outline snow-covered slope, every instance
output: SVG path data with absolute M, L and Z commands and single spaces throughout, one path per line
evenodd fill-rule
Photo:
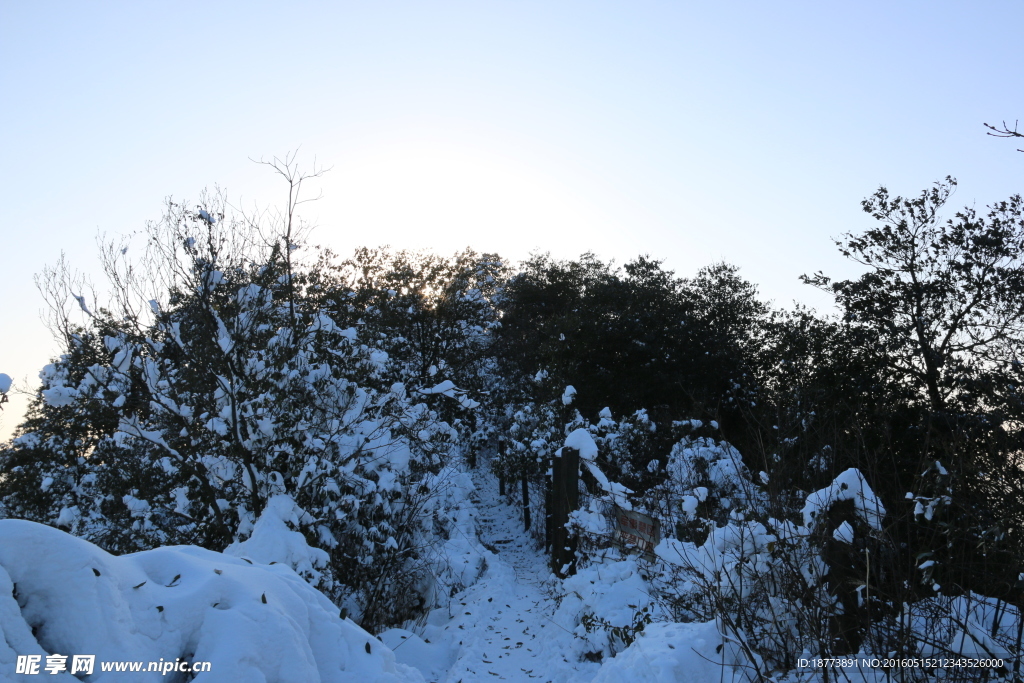
M 337 607 L 295 571 L 314 576 L 326 559 L 286 524 L 295 513 L 294 503 L 283 495 L 272 500 L 249 540 L 220 553 L 189 546 L 166 547 L 118 557 L 56 529 L 22 520 L 0 520 L 0 682 L 39 680 L 37 676 L 15 673 L 19 655 L 39 655 L 41 675 L 48 655 L 96 655 L 96 668 L 87 681 L 185 681 L 184 674 L 144 671 L 149 662 L 210 662 L 210 671 L 196 674 L 197 683 L 390 683 L 504 681 L 575 683 L 621 681 L 660 683 L 679 680 L 709 683 L 731 678 L 737 670 L 721 666 L 723 640 L 714 624 L 650 624 L 625 651 L 610 650 L 580 624 L 583 612 L 590 612 L 614 625 L 630 622 L 631 608 L 645 601 L 634 559 L 591 566 L 564 583 L 551 575 L 546 558 L 523 528 L 517 509 L 498 497 L 496 481 L 485 466 L 473 471 L 452 473 L 451 492 L 458 500 L 443 563 L 435 562 L 440 586 L 452 590 L 435 596 L 444 606 L 429 613 L 421 624 L 385 631 L 378 639 L 340 615 Z M 144 670 L 134 673 L 100 670 L 103 662 L 141 662 Z M 46 680 L 81 681 L 65 671 Z M 601 664 L 583 655 L 604 654 Z
M 175 674 L 101 672 L 100 662 L 174 662 L 177 658 L 210 664 L 210 670 L 194 676 L 197 683 L 413 683 L 424 680 L 417 670 L 396 662 L 392 651 L 353 622 L 341 619 L 335 605 L 284 564 L 265 565 L 195 547 L 168 547 L 117 557 L 56 529 L 23 520 L 0 520 L 0 681 L 38 680 L 38 676 L 15 674 L 17 655 L 48 655 L 96 655 L 95 671 L 88 681 L 174 681 Z M 47 680 L 79 681 L 68 673 L 46 675 Z
M 624 681 L 635 683 L 676 683 L 682 681 L 697 683 L 725 683 L 748 680 L 737 673 L 737 669 L 725 665 L 732 659 L 714 622 L 701 623 L 660 623 L 648 625 L 643 634 L 624 651 L 614 658 L 606 661 L 592 683 L 618 683 Z

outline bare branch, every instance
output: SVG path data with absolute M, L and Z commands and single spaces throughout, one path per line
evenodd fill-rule
M 1013 129 L 1010 129 L 1004 119 L 1001 125 L 1003 127 L 997 127 L 987 123 L 982 124 L 989 129 L 987 135 L 1004 138 L 1024 138 L 1024 133 L 1018 131 L 1018 127 L 1019 121 L 1015 120 Z M 1024 149 L 1017 148 L 1019 149 L 1016 151 L 1024 152 Z

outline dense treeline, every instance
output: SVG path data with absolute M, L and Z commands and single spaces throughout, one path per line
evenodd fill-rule
M 574 263 L 535 258 L 510 283 L 497 346 L 505 377 L 522 392 L 512 410 L 510 474 L 522 473 L 536 480 L 562 433 L 587 427 L 600 447 L 598 463 L 641 498 L 664 484 L 679 444 L 695 444 L 690 417 L 719 426 L 716 436 L 739 448 L 745 470 L 759 473 L 739 504 L 778 532 L 780 520 L 797 520 L 810 492 L 826 490 L 837 476 L 852 469 L 863 474 L 884 513 L 884 524 L 871 529 L 850 500 L 830 507 L 826 524 L 815 526 L 813 551 L 824 563 L 821 586 L 834 605 L 823 612 L 820 647 L 837 654 L 858 653 L 877 624 L 904 617 L 900 606 L 934 598 L 981 594 L 1015 610 L 1024 604 L 1022 515 L 1021 344 L 1024 339 L 1024 220 L 1019 196 L 992 206 L 984 216 L 968 208 L 948 219 L 940 214 L 956 182 L 949 178 L 915 198 L 891 197 L 884 187 L 863 204 L 878 225 L 859 235 L 845 235 L 836 245 L 866 270 L 858 279 L 835 282 L 819 272 L 804 281 L 834 295 L 840 314 L 829 318 L 803 309 L 774 312 L 757 300 L 754 288 L 727 265 L 708 267 L 691 280 L 678 278 L 644 258 L 615 271 L 589 254 Z M 889 650 L 913 651 L 907 632 L 897 625 L 886 635 Z M 791 574 L 789 596 L 805 606 L 812 583 Z M 680 539 L 708 538 L 692 515 L 677 528 Z M 711 526 L 724 525 L 738 505 L 713 513 L 714 505 L 701 498 Z M 575 419 L 559 406 L 561 387 L 574 385 Z M 723 487 L 708 476 L 708 462 L 697 459 L 706 496 Z M 857 531 L 850 540 L 833 538 L 846 523 Z M 627 416 L 615 425 L 611 414 Z
M 496 256 L 468 251 L 451 256 L 362 248 L 347 260 L 297 244 L 291 232 L 233 219 L 216 197 L 192 208 L 170 203 L 163 219 L 149 227 L 146 254 L 136 263 L 113 242 L 102 251 L 112 302 L 92 312 L 63 265 L 42 279 L 65 352 L 41 373 L 43 385 L 15 439 L 0 448 L 1 512 L 65 528 L 117 553 L 182 542 L 221 550 L 248 538 L 273 498 L 284 495 L 294 507 L 288 522 L 316 552 L 292 564 L 371 629 L 414 616 L 455 585 L 431 550 L 446 540 L 445 473 L 487 451 L 498 474 L 542 495 L 548 461 L 573 429 L 590 429 L 599 444 L 596 466 L 643 501 L 680 486 L 681 452 L 715 442 L 718 455 L 702 459 L 703 494 L 668 531 L 680 541 L 701 542 L 744 510 L 768 526 L 800 521 L 809 496 L 855 468 L 884 507 L 884 519 L 868 522 L 849 500 L 832 505 L 809 541 L 823 566 L 821 589 L 837 606 L 821 614 L 819 651 L 851 654 L 903 605 L 941 596 L 981 595 L 1023 607 L 1024 481 L 1021 468 L 1024 367 L 1024 206 L 1020 197 L 945 218 L 941 212 L 955 183 L 949 178 L 914 198 L 891 197 L 884 187 L 863 203 L 875 225 L 836 242 L 843 254 L 863 266 L 860 278 L 838 282 L 819 272 L 804 280 L 834 296 L 839 314 L 772 309 L 732 265 L 713 264 L 686 279 L 646 255 L 616 267 L 591 254 L 564 261 L 540 254 L 515 267 Z M 710 462 L 735 448 L 752 489 L 726 513 L 715 504 L 734 496 L 709 478 Z

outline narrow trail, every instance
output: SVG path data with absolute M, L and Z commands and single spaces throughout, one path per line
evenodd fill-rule
M 453 683 L 494 680 L 553 683 L 588 683 L 597 673 L 599 665 L 587 662 L 576 662 L 569 652 L 574 635 L 552 621 L 557 604 L 545 587 L 551 575 L 544 553 L 536 549 L 534 541 L 524 529 L 517 509 L 506 504 L 497 491 L 497 482 L 484 461 L 472 474 L 478 498 L 480 539 L 491 553 L 487 558 L 488 568 L 478 582 L 455 597 L 450 608 L 452 619 L 444 628 L 456 654 L 444 682 Z
M 631 681 L 649 683 L 675 683 L 685 681 L 718 683 L 747 680 L 750 670 L 738 648 L 724 640 L 715 621 L 686 623 L 650 623 L 642 636 L 617 656 L 599 663 L 578 659 L 585 649 L 572 631 L 584 602 L 597 600 L 605 611 L 636 607 L 629 602 L 633 593 L 646 587 L 637 583 L 635 562 L 610 562 L 604 575 L 587 569 L 590 584 L 598 583 L 593 594 L 586 580 L 573 582 L 574 590 L 587 595 L 572 600 L 559 612 L 558 591 L 568 590 L 551 574 L 545 554 L 524 529 L 517 506 L 509 506 L 498 493 L 498 484 L 486 460 L 468 474 L 474 483 L 470 501 L 461 529 L 468 535 L 476 528 L 471 551 L 462 543 L 459 551 L 473 556 L 472 573 L 478 571 L 481 554 L 487 566 L 475 584 L 451 597 L 447 606 L 432 610 L 414 630 L 393 629 L 381 636 L 400 662 L 419 668 L 428 683 L 471 683 L 496 680 L 523 683 L 583 683 Z M 462 492 L 471 490 L 463 474 Z M 726 660 L 738 662 L 738 667 L 725 666 Z

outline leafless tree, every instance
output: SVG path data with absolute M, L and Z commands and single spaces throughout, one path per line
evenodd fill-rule
M 286 153 L 283 157 L 274 157 L 269 161 L 262 159 L 249 159 L 255 163 L 267 166 L 284 179 L 288 185 L 288 196 L 284 212 L 276 210 L 268 216 L 258 213 L 250 218 L 254 225 L 269 225 L 269 235 L 266 227 L 259 229 L 267 245 L 275 245 L 280 249 L 286 266 L 289 306 L 291 321 L 295 325 L 295 315 L 293 271 L 293 252 L 301 247 L 301 242 L 309 233 L 313 226 L 298 218 L 297 211 L 300 205 L 319 200 L 322 196 L 322 192 L 315 197 L 301 198 L 302 185 L 305 181 L 319 178 L 332 169 L 317 166 L 315 157 L 310 171 L 304 171 L 298 162 L 298 150 Z M 257 220 L 261 218 L 269 218 L 269 221 Z
M 1004 120 L 1001 124 L 1001 127 L 992 125 L 987 123 L 982 124 L 989 129 L 987 134 L 991 136 L 1006 138 L 1024 138 L 1024 132 L 1018 131 L 1018 121 L 1015 120 L 1012 130 Z M 1024 152 L 1024 148 L 1017 151 Z

